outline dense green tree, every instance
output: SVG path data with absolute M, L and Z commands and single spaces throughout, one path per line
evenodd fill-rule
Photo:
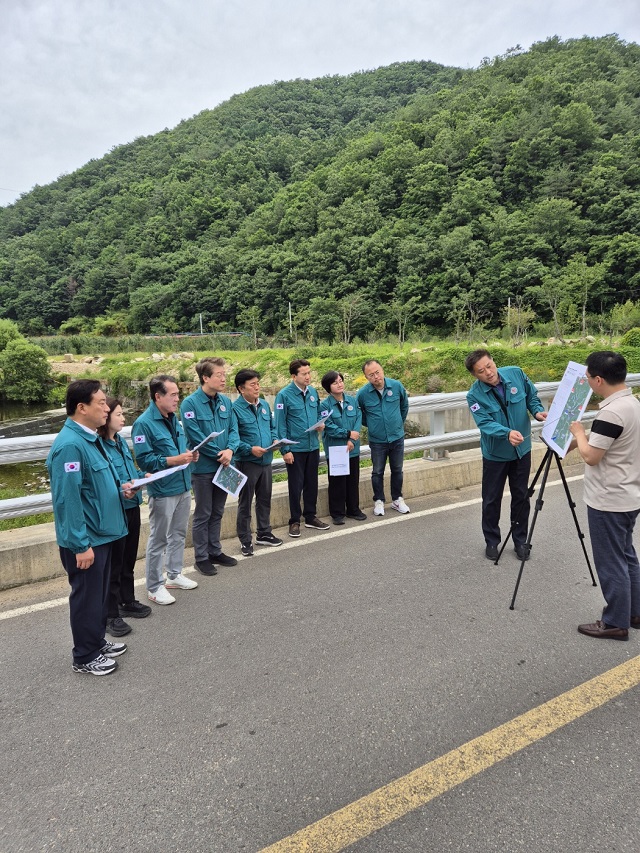
M 70 318 L 119 318 L 130 332 L 194 331 L 203 323 L 234 328 L 243 309 L 258 308 L 266 335 L 289 328 L 289 304 L 299 332 L 324 340 L 368 333 L 389 319 L 384 307 L 415 301 L 414 322 L 468 330 L 504 317 L 508 302 L 536 292 L 539 318 L 584 326 L 590 314 L 607 315 L 616 302 L 640 299 L 640 117 L 637 94 L 640 89 L 640 47 L 608 36 L 563 41 L 557 37 L 484 61 L 478 69 L 461 70 L 424 62 L 400 63 L 366 72 L 257 87 L 160 134 L 134 140 L 0 211 L 0 316 L 33 333 L 59 329 Z M 378 312 L 346 332 L 342 301 L 351 297 Z M 555 308 L 541 292 L 566 285 L 566 294 Z
M 10 401 L 27 403 L 41 402 L 47 399 L 51 380 L 51 372 L 45 350 L 31 343 L 25 339 L 19 338 L 10 341 L 0 354 L 0 395 Z
M 4 351 L 10 342 L 18 339 L 23 338 L 16 323 L 8 320 L 0 320 L 0 352 Z

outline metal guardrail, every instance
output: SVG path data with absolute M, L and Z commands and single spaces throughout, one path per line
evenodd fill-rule
M 410 397 L 408 420 L 412 414 L 428 413 L 430 418 L 430 435 L 405 439 L 405 454 L 420 450 L 430 451 L 432 459 L 438 458 L 438 451 L 455 446 L 479 444 L 480 434 L 478 428 L 452 432 L 445 432 L 445 412 L 467 407 L 466 392 L 453 392 Z M 48 435 L 20 438 L 0 439 L 0 465 L 45 460 L 57 434 Z M 0 519 L 6 519 L 52 512 L 51 493 L 23 497 L 0 501 Z M 560 383 L 542 382 L 536 385 L 539 396 L 544 399 L 552 398 Z M 272 462 L 272 471 L 277 472 L 285 470 L 287 464 L 279 457 Z M 640 386 L 640 374 L 628 374 L 626 381 L 631 387 Z M 535 420 L 531 425 L 534 438 L 541 430 L 543 425 Z M 360 458 L 370 458 L 369 446 L 361 446 Z M 120 434 L 130 442 L 131 427 L 125 427 Z M 596 413 L 587 412 L 583 419 L 586 423 L 592 420 Z M 325 462 L 325 455 L 321 452 L 321 462 Z

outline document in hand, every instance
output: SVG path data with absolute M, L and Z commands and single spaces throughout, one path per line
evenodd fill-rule
M 222 434 L 225 430 L 217 432 L 212 432 L 206 437 L 197 445 L 191 451 L 198 451 L 204 446 L 218 436 Z
M 307 429 L 306 428 L 305 432 L 309 432 L 315 430 L 319 427 L 323 425 L 327 419 L 332 415 L 333 409 L 325 414 L 320 420 Z
M 349 475 L 350 471 L 349 458 L 349 450 L 347 445 L 336 445 L 328 447 L 329 469 L 330 476 L 342 476 Z
M 263 449 L 266 451 L 270 451 L 275 449 L 284 445 L 294 445 L 300 442 L 290 440 L 285 438 L 281 439 L 278 439 L 272 443 L 269 447 Z
M 165 469 L 150 475 L 144 478 L 135 479 L 131 481 L 132 488 L 138 488 L 147 486 L 148 484 L 173 474 L 188 467 L 188 463 L 182 465 Z
M 247 480 L 247 476 L 232 465 L 226 466 L 220 465 L 211 482 L 233 497 L 237 497 Z

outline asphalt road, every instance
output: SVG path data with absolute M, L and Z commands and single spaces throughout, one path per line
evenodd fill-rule
M 577 634 L 576 625 L 600 616 L 600 589 L 592 587 L 563 489 L 549 483 L 514 611 L 509 609 L 519 564 L 509 546 L 497 567 L 484 558 L 479 525 L 479 489 L 474 487 L 411 502 L 412 514 L 369 520 L 325 533 L 308 532 L 278 549 L 265 549 L 212 579 L 197 576 L 198 590 L 177 593 L 176 605 L 155 609 L 149 620 L 136 620 L 117 674 L 103 678 L 73 674 L 70 663 L 70 633 L 64 580 L 0 594 L 0 670 L 2 737 L 0 852 L 44 851 L 256 853 L 288 836 L 598 676 L 621 664 L 638 665 L 640 630 L 626 642 L 596 641 Z M 440 794 L 374 832 L 367 821 L 351 825 L 356 853 L 407 851 L 636 851 L 640 842 L 638 729 L 640 688 L 633 685 L 599 707 L 570 721 L 484 770 L 471 768 L 468 779 L 445 776 Z M 307 846 L 295 841 L 289 850 L 339 850 L 334 829 Z M 569 483 L 586 533 L 581 480 Z M 238 552 L 235 540 L 225 550 Z

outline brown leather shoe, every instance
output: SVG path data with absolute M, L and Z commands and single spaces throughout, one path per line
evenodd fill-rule
M 640 629 L 640 616 L 632 616 L 630 622 L 631 627 L 636 629 Z
M 602 620 L 598 620 L 594 623 L 583 624 L 578 626 L 578 631 L 585 635 L 596 638 L 622 640 L 628 640 L 628 630 L 616 627 L 608 627 Z
M 289 523 L 289 536 L 294 538 L 300 536 L 300 524 L 296 522 Z

